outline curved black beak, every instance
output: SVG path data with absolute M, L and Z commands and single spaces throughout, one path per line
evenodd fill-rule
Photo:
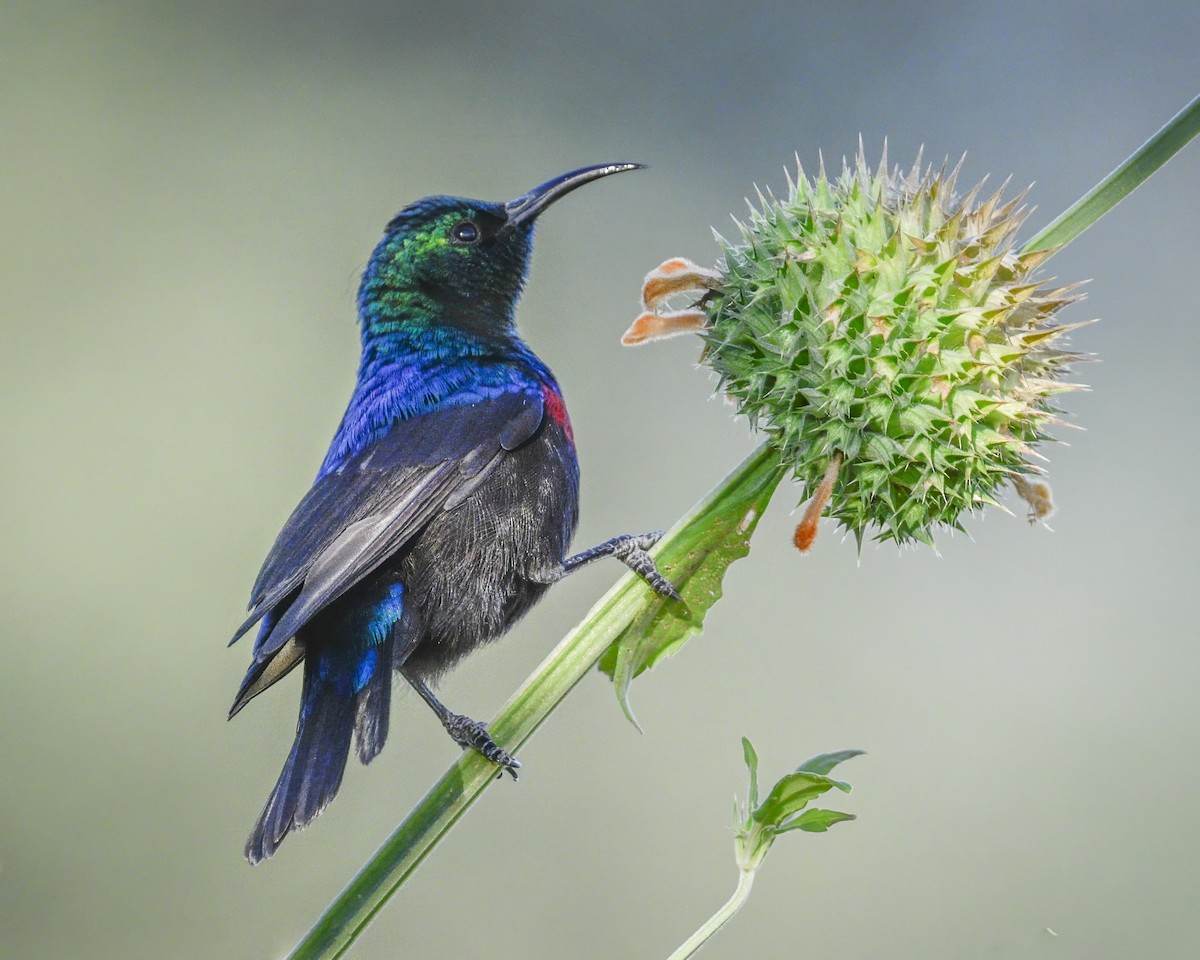
M 601 164 L 582 168 L 557 176 L 504 205 L 509 229 L 533 220 L 551 204 L 583 184 L 617 173 L 644 168 L 644 164 L 630 162 Z

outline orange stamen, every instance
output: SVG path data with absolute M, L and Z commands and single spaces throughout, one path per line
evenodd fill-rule
M 842 461 L 840 451 L 831 459 L 821 483 L 808 503 L 801 521 L 796 528 L 793 541 L 799 551 L 804 554 L 812 547 L 818 532 L 818 521 L 823 510 L 830 498 Z

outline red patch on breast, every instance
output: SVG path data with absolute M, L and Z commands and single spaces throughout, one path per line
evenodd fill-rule
M 569 442 L 574 443 L 573 432 L 569 417 L 562 397 L 553 387 L 543 382 L 542 387 L 545 410 L 563 431 Z

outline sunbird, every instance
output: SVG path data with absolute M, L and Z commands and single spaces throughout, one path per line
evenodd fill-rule
M 259 624 L 252 659 L 229 716 L 304 662 L 298 729 L 289 756 L 245 846 L 251 864 L 270 858 L 288 834 L 307 825 L 322 812 L 339 790 L 352 741 L 362 764 L 376 757 L 387 738 L 393 670 L 421 695 L 459 746 L 475 749 L 515 778 L 520 763 L 492 740 L 484 724 L 452 712 L 437 699 L 429 686 L 473 649 L 502 635 L 557 581 L 587 563 L 609 556 L 620 560 L 666 597 L 680 598 L 647 552 L 662 532 L 619 536 L 574 556 L 566 556 L 578 519 L 579 468 L 571 425 L 556 378 L 515 331 L 515 308 L 526 278 L 536 220 L 550 205 L 583 184 L 643 166 L 636 163 L 607 163 L 565 173 L 506 203 L 434 195 L 407 206 L 389 222 L 364 271 L 357 299 L 362 354 L 353 395 L 312 487 L 281 530 L 253 586 L 248 614 L 230 644 Z

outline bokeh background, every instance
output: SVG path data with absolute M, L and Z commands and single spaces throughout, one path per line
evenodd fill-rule
M 653 168 L 581 190 L 544 219 L 520 324 L 566 386 L 585 471 L 580 548 L 616 533 L 668 525 L 752 448 L 683 340 L 627 352 L 618 345 L 645 271 L 669 255 L 713 259 L 710 224 L 725 230 L 755 182 L 779 188 L 793 151 L 809 164 L 888 141 L 893 159 L 968 155 L 963 177 L 1037 183 L 1028 235 L 1090 187 L 1197 92 L 1200 9 L 1195 3 L 581 3 L 17 3 L 0 12 L 0 517 L 0 955 L 29 958 L 268 958 L 282 954 L 456 754 L 427 708 L 409 694 L 394 704 L 391 743 L 369 770 L 353 764 L 337 803 L 268 864 L 250 870 L 240 848 L 290 745 L 298 695 L 295 677 L 225 722 L 249 649 L 224 649 L 264 553 L 313 475 L 351 388 L 358 347 L 352 303 L 358 274 L 385 221 L 405 202 L 435 191 L 504 199 L 575 165 L 633 158 Z M 745 912 L 711 944 L 705 957 L 1082 958 L 1200 956 L 1200 746 L 1195 395 L 1200 147 L 1194 145 L 1050 264 L 1063 280 L 1094 278 L 1071 319 L 1104 318 L 1074 340 L 1103 359 L 1079 372 L 1095 389 L 1066 401 L 1078 425 L 1053 452 L 1054 533 L 995 511 L 934 551 L 855 546 L 828 527 L 806 558 L 788 546 L 798 490 L 784 485 L 702 637 L 633 687 L 644 736 L 625 722 L 603 677 L 589 677 L 522 753 L 524 777 L 491 790 L 361 939 L 355 957 L 665 957 L 734 886 L 729 802 L 745 788 L 739 736 L 752 737 L 771 779 L 815 752 L 855 746 L 870 752 L 844 768 L 859 822 L 776 845 Z M 564 582 L 506 641 L 470 659 L 441 689 L 455 709 L 487 718 L 620 571 L 605 564 Z

